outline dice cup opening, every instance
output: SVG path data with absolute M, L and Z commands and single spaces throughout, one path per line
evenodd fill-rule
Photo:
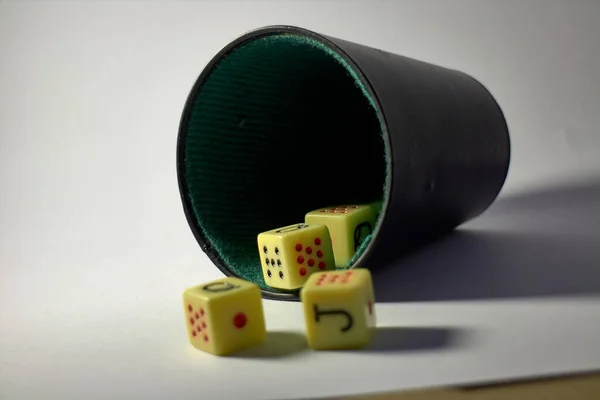
M 510 143 L 507 125 L 500 107 L 484 86 L 466 74 L 295 27 L 271 26 L 249 32 L 230 43 L 213 58 L 201 73 L 189 94 L 180 122 L 177 151 L 179 188 L 186 217 L 193 233 L 201 248 L 223 273 L 254 282 L 260 286 L 264 297 L 282 300 L 298 300 L 298 291 L 283 291 L 266 286 L 262 275 L 256 238 L 260 232 L 303 221 L 308 211 L 325 206 L 383 201 L 382 210 L 373 231 L 344 268 L 381 266 L 452 231 L 457 226 L 483 212 L 496 198 L 507 176 L 510 158 Z
M 292 33 L 278 33 L 251 38 L 229 47 L 208 66 L 190 96 L 182 123 L 179 151 L 179 169 L 185 206 L 190 224 L 203 248 L 219 268 L 228 275 L 233 275 L 255 282 L 267 293 L 283 295 L 291 293 L 266 286 L 261 269 L 256 240 L 258 233 L 286 225 L 304 221 L 304 215 L 313 209 L 330 205 L 383 201 L 387 166 L 387 161 L 381 126 L 374 101 L 355 71 L 346 60 L 325 44 L 311 37 Z M 346 265 L 352 265 L 369 244 L 372 234 L 364 242 L 354 258 Z

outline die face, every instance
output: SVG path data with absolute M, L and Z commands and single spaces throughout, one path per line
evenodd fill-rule
M 226 278 L 200 285 L 187 289 L 184 293 L 183 297 L 188 337 L 191 344 L 198 349 L 217 355 L 224 355 L 263 341 L 266 334 L 260 289 L 252 283 L 236 278 Z
M 195 286 L 186 290 L 187 293 L 200 298 L 207 302 L 213 299 L 217 299 L 221 297 L 228 297 L 234 292 L 249 290 L 257 286 L 250 282 L 234 277 L 228 277 Z
M 348 271 L 336 271 L 313 274 L 304 287 L 301 294 L 309 345 L 314 349 L 339 349 L 360 347 L 368 344 L 371 334 L 371 330 L 375 325 L 375 318 L 374 299 L 370 273 L 366 270 L 356 270 Z
M 305 285 L 305 289 L 310 287 L 310 290 L 318 292 L 345 291 L 360 291 L 368 285 L 368 279 L 362 269 L 358 269 L 331 271 L 319 273 L 312 276 Z
M 363 307 L 367 324 L 371 328 L 376 326 L 375 297 L 371 273 L 368 269 L 362 268 L 358 268 L 351 271 L 356 274 L 355 276 L 356 282 L 364 296 Z
M 263 342 L 266 337 L 266 330 L 264 314 L 260 289 L 256 286 L 250 289 L 233 292 L 228 296 L 212 299 L 208 307 L 212 315 L 213 336 L 215 337 L 214 354 L 225 355 Z
M 306 224 L 323 224 L 327 226 L 331 236 L 336 265 L 339 267 L 344 265 L 349 261 L 368 235 L 372 233 L 376 220 L 376 214 L 373 208 L 369 205 L 354 205 L 350 206 L 343 206 L 324 208 L 309 212 L 305 217 Z
M 258 237 L 258 246 L 260 255 L 262 272 L 266 284 L 272 287 L 287 289 L 290 285 L 290 280 L 287 272 L 286 253 L 284 249 L 284 240 L 281 236 L 274 234 L 260 234 Z
M 376 317 L 375 306 L 376 301 L 373 286 L 370 275 L 368 278 L 368 283 L 363 288 L 365 295 L 366 299 L 365 304 L 365 313 L 367 321 L 367 325 L 371 328 L 375 328 L 377 319 Z
M 361 347 L 369 343 L 370 337 L 370 331 L 361 308 L 363 302 L 349 290 L 333 294 L 325 292 L 316 293 L 304 293 L 303 306 L 305 318 L 307 338 L 309 346 L 315 350 L 340 349 L 347 349 Z
M 297 224 L 258 234 L 258 244 L 261 260 L 261 265 L 265 282 L 270 286 L 283 289 L 295 289 L 303 286 L 312 273 L 325 270 L 331 270 L 335 268 L 335 260 L 328 229 L 323 225 Z
M 184 312 L 186 319 L 186 327 L 190 344 L 199 349 L 207 352 L 214 353 L 215 349 L 213 332 L 211 330 L 213 324 L 209 320 L 208 310 L 206 300 L 200 297 L 186 291 L 183 296 Z

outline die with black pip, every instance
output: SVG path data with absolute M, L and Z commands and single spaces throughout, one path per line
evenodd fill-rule
M 259 234 L 257 240 L 263 274 L 266 284 L 275 288 L 292 290 L 302 287 L 311 274 L 317 271 L 335 270 L 335 260 L 328 228 L 324 225 L 298 223 L 296 224 L 267 231 Z

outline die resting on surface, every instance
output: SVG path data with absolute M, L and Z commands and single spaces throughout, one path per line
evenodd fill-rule
M 266 337 L 266 329 L 260 289 L 255 284 L 233 277 L 228 277 L 193 287 L 183 291 L 183 304 L 189 341 L 195 348 L 217 355 L 224 355 L 262 343 Z
M 325 225 L 312 225 L 300 223 L 264 232 L 259 234 L 257 240 L 263 274 L 266 284 L 272 287 L 283 289 L 296 289 L 302 287 L 311 274 L 317 271 L 331 270 L 335 268 L 335 261 L 328 229 Z
M 374 291 L 369 270 L 360 268 L 344 271 L 332 271 L 315 273 L 308 279 L 301 292 L 301 298 L 303 305 L 308 343 L 311 348 L 318 350 L 348 349 L 362 347 L 370 343 L 371 333 L 376 324 Z
M 372 233 L 380 207 L 379 202 L 367 205 L 360 205 L 340 206 L 317 209 L 306 214 L 305 219 L 305 223 L 310 224 L 319 224 L 326 225 L 330 234 L 336 265 L 338 267 L 344 266 L 354 255 L 356 251 L 367 237 Z

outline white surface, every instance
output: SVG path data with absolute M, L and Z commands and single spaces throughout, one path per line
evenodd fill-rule
M 184 2 L 0 3 L 0 396 L 4 399 L 71 398 L 278 398 L 320 396 L 499 379 L 600 368 L 600 216 L 600 132 L 600 80 L 600 44 L 597 24 L 600 3 L 591 1 L 439 1 L 357 2 Z M 502 105 L 511 129 L 514 157 L 503 197 L 487 214 L 467 225 L 464 232 L 404 261 L 404 268 L 386 270 L 378 276 L 379 315 L 382 326 L 415 328 L 385 331 L 374 344 L 377 349 L 358 353 L 320 353 L 303 351 L 281 354 L 256 350 L 236 359 L 217 359 L 193 350 L 186 342 L 180 304 L 180 290 L 194 283 L 220 277 L 194 241 L 182 213 L 175 176 L 175 138 L 181 110 L 190 87 L 205 63 L 227 42 L 246 30 L 277 23 L 291 24 L 465 71 L 484 82 Z M 299 304 L 265 302 L 269 328 L 278 332 L 302 329 Z M 281 349 L 298 349 L 291 337 L 278 335 Z M 585 182 L 567 187 L 564 182 L 576 180 Z M 549 187 L 536 196 L 533 188 Z
M 280 341 L 282 352 L 246 352 L 247 357 L 217 358 L 187 347 L 180 302 L 173 295 L 179 288 L 166 285 L 155 297 L 145 294 L 143 299 L 118 306 L 117 300 L 99 301 L 96 292 L 69 310 L 50 301 L 40 305 L 36 301 L 23 303 L 19 310 L 37 310 L 11 320 L 19 323 L 2 336 L 3 344 L 2 397 L 8 399 L 74 399 L 78 398 L 209 399 L 273 399 L 319 397 L 424 386 L 531 376 L 533 372 L 551 374 L 566 371 L 582 371 L 597 367 L 600 355 L 599 344 L 600 299 L 569 301 L 433 304 L 379 304 L 377 311 L 382 325 L 396 327 L 379 342 L 379 350 L 355 352 L 318 352 L 302 351 L 286 354 L 286 350 L 301 350 L 295 339 Z M 267 302 L 265 311 L 269 329 L 276 332 L 301 331 L 303 315 L 299 304 Z

